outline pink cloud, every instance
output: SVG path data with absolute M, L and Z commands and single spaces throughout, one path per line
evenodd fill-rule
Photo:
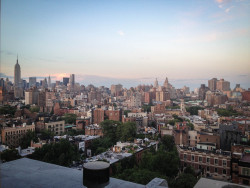
M 232 0 L 215 0 L 216 2 L 221 4 L 222 3 L 227 3 L 231 1 Z

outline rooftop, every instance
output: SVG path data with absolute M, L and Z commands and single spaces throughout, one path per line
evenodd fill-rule
M 182 149 L 183 150 L 194 152 L 199 152 L 210 153 L 219 155 L 230 156 L 231 154 L 232 153 L 228 151 L 216 150 L 209 150 L 199 149 L 195 147 L 178 146 L 177 146 L 178 151 L 179 150 L 178 148 Z
M 196 184 L 194 187 L 195 188 L 220 188 L 224 187 L 231 188 L 247 188 L 248 186 L 241 185 L 227 182 L 215 180 L 210 179 L 206 178 L 200 178 L 200 179 Z
M 20 159 L 1 164 L 0 167 L 0 172 L 1 182 L 0 187 L 17 188 L 34 188 L 32 187 L 41 188 L 47 188 L 51 187 L 56 188 L 72 188 L 70 187 L 79 188 L 84 188 L 83 183 L 83 172 L 78 170 L 52 164 L 30 159 L 26 158 Z M 110 178 L 109 184 L 105 187 L 108 188 L 114 187 L 125 188 L 129 187 L 138 188 L 146 188 L 150 183 L 150 187 L 160 187 L 165 186 L 161 183 L 166 180 L 158 179 L 155 183 L 153 180 L 147 185 L 143 185 L 135 183 L 114 178 Z

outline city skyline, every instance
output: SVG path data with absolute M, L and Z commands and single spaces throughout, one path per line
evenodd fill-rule
M 186 85 L 192 88 L 199 87 L 201 82 L 207 84 L 207 80 L 216 77 L 230 81 L 232 89 L 237 82 L 246 89 L 250 87 L 250 56 L 249 51 L 250 37 L 250 6 L 249 1 L 232 0 L 190 1 L 172 2 L 156 1 L 128 1 L 124 2 L 110 1 L 103 2 L 95 1 L 77 1 L 73 3 L 69 1 L 38 1 L 34 2 L 28 1 L 23 2 L 2 0 L 1 33 L 1 77 L 12 77 L 17 53 L 19 54 L 19 61 L 22 68 L 22 78 L 35 77 L 46 77 L 50 75 L 53 81 L 72 74 L 76 74 L 76 82 L 93 84 L 108 85 L 113 81 L 126 85 L 141 84 L 152 84 L 156 77 L 161 83 L 167 76 L 176 88 Z

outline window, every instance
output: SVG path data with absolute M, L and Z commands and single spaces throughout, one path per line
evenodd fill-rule
M 194 156 L 192 154 L 192 161 L 194 161 Z
M 207 163 L 210 163 L 210 158 L 207 158 Z
M 214 171 L 216 172 L 214 173 L 218 173 L 218 169 L 216 167 Z
M 226 160 L 223 160 L 223 166 L 226 166 L 227 162 Z
M 214 159 L 215 166 L 216 165 L 218 164 L 218 159 Z
M 186 160 L 187 156 L 188 155 L 184 154 L 184 160 Z
M 195 136 L 195 139 L 197 139 L 197 136 Z
M 207 166 L 207 171 L 210 171 L 209 166 Z
M 62 126 L 62 124 L 59 125 Z
M 226 169 L 223 169 L 223 174 L 227 175 L 226 174 Z
M 202 162 L 202 157 L 199 157 L 199 162 Z
M 244 175 L 249 176 L 250 174 L 250 168 L 242 168 L 242 175 Z

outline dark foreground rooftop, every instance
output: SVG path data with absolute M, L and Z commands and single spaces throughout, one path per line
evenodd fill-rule
M 17 160 L 1 164 L 0 169 L 0 176 L 1 188 L 45 188 L 73 188 L 71 187 L 78 188 L 83 188 L 83 172 L 78 170 L 60 166 L 35 160 L 30 159 L 26 158 L 22 158 Z M 153 187 L 163 187 L 163 183 L 156 184 L 159 180 L 155 182 L 153 180 L 147 185 L 143 185 L 130 182 L 114 178 L 110 178 L 109 185 L 105 186 L 108 188 L 117 188 L 115 187 L 123 188 L 128 187 L 139 188 L 152 187 L 152 182 L 155 183 Z M 166 181 L 161 179 L 162 181 Z M 166 187 L 166 183 L 164 187 Z

